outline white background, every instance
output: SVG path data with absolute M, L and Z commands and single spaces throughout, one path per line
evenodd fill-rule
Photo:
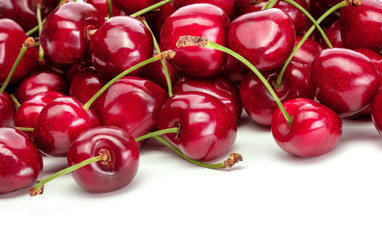
M 335 150 L 321 157 L 310 159 L 302 159 L 291 156 L 281 150 L 275 143 L 269 130 L 258 126 L 244 114 L 239 123 L 238 138 L 231 152 L 239 152 L 244 156 L 244 160 L 230 170 L 210 170 L 188 163 L 153 139 L 141 151 L 139 172 L 131 184 L 122 190 L 106 194 L 90 194 L 81 189 L 74 181 L 70 175 L 66 175 L 47 184 L 43 195 L 32 198 L 28 195 L 26 190 L 0 196 L 0 215 L 1 239 L 61 239 L 78 238 L 131 239 L 280 239 L 321 239 L 382 239 L 382 140 L 370 120 L 345 120 L 342 139 Z M 44 177 L 65 167 L 65 158 L 45 158 Z

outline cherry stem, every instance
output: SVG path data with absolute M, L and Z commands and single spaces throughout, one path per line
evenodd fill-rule
M 171 79 L 169 75 L 168 69 L 166 63 L 164 59 L 161 59 L 162 68 L 163 68 L 167 84 L 168 89 L 168 93 L 171 98 L 173 95 L 172 84 Z M 157 41 L 155 36 L 147 22 L 145 18 L 143 17 L 139 17 L 139 19 L 146 27 L 150 32 L 152 36 L 154 46 L 158 54 L 161 54 L 161 50 L 160 49 Z
M 107 19 L 113 18 L 112 17 L 113 14 L 112 13 L 112 8 L 113 4 L 112 6 L 112 0 L 106 0 L 108 9 L 108 18 Z
M 162 1 L 157 3 L 150 6 L 139 11 L 135 13 L 130 15 L 130 17 L 134 17 L 135 18 L 144 14 L 153 10 L 162 6 L 170 3 L 174 1 L 172 0 L 164 0 Z
M 134 141 L 138 142 L 146 139 L 151 138 L 155 136 L 162 135 L 168 133 L 178 133 L 180 131 L 178 127 L 172 127 L 174 128 L 169 128 L 156 131 L 147 133 L 148 134 L 143 135 L 134 139 L 136 140 Z
M 10 93 L 12 94 L 9 94 L 10 97 L 14 103 L 17 108 L 19 108 L 21 105 L 19 101 L 17 99 L 14 94 Z
M 174 57 L 175 56 L 175 52 L 171 50 L 167 50 L 169 51 L 165 51 L 142 62 L 137 64 L 130 68 L 124 71 L 115 77 L 106 84 L 96 93 L 88 100 L 88 102 L 83 105 L 83 109 L 87 112 L 93 102 L 105 91 L 113 84 L 121 78 L 134 71 L 150 63 L 166 58 L 170 59 Z
M 179 47 L 195 46 L 211 48 L 217 50 L 224 52 L 230 55 L 238 60 L 247 66 L 251 70 L 252 70 L 265 86 L 274 99 L 284 116 L 288 124 L 291 125 L 292 119 L 286 111 L 277 95 L 271 86 L 265 78 L 256 67 L 252 64 L 246 59 L 237 53 L 230 49 L 210 41 L 203 37 L 185 36 L 181 36 L 176 44 L 178 48 Z
M 39 38 L 41 38 L 42 25 L 41 12 L 41 7 L 42 7 L 41 3 L 38 3 L 36 7 L 36 13 L 38 24 L 38 28 Z M 43 50 L 41 45 L 39 45 L 39 61 L 42 66 L 44 63 L 44 50 Z
M 274 7 L 274 6 L 277 2 L 279 0 L 270 0 L 263 6 L 262 10 L 270 9 L 270 8 Z
M 291 0 L 282 0 L 290 4 L 295 7 L 306 15 L 312 22 L 317 29 L 321 34 L 322 36 L 329 48 L 333 48 L 332 44 L 331 43 L 327 37 L 325 33 L 321 27 L 313 17 L 307 10 L 297 3 L 295 1 Z
M 79 163 L 72 166 L 68 167 L 49 176 L 42 180 L 38 181 L 37 182 L 34 186 L 29 189 L 29 193 L 32 197 L 37 195 L 41 195 L 43 193 L 44 185 L 49 182 L 56 178 L 61 176 L 72 172 L 80 168 L 95 162 L 100 162 L 105 165 L 107 165 L 111 160 L 111 156 L 109 151 L 105 149 L 101 149 L 99 152 L 99 155 L 85 160 Z
M 289 63 L 292 59 L 298 50 L 303 44 L 306 40 L 312 33 L 315 29 L 315 25 L 313 25 L 306 33 L 294 49 L 289 57 L 284 64 L 278 76 L 275 84 L 277 85 L 275 86 L 280 86 L 283 75 Z M 344 7 L 348 6 L 351 4 L 346 0 L 342 2 L 337 4 L 331 8 L 326 12 L 317 20 L 317 24 L 320 24 L 325 18 L 338 9 Z
M 1 88 L 0 89 L 0 94 L 4 91 L 6 87 L 9 83 L 19 63 L 23 57 L 28 48 L 32 47 L 34 43 L 34 39 L 32 37 L 28 37 L 23 44 L 19 54 L 12 67 L 8 75 Z
M 24 127 L 14 127 L 14 128 L 24 132 L 24 131 L 27 132 L 33 132 L 34 130 L 34 128 Z
M 206 163 L 191 159 L 174 146 L 168 141 L 164 138 L 160 136 L 156 136 L 152 137 L 154 138 L 165 145 L 171 149 L 179 155 L 188 161 L 199 166 L 211 169 L 217 169 L 230 168 L 240 161 L 242 161 L 243 157 L 240 154 L 236 153 L 231 153 L 229 157 L 225 160 L 219 163 L 214 164 Z

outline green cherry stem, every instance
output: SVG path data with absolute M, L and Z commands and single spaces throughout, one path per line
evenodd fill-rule
M 104 92 L 113 84 L 121 78 L 141 67 L 142 67 L 148 64 L 165 58 L 170 59 L 174 57 L 175 56 L 175 52 L 171 50 L 169 50 L 161 53 L 135 65 L 119 74 L 111 80 L 106 84 L 96 93 L 83 105 L 83 109 L 87 112 L 93 102 Z
M 112 6 L 112 0 L 106 0 L 108 9 L 108 16 L 106 20 L 112 18 L 113 14 L 112 12 L 112 8 L 113 4 Z
M 277 2 L 279 0 L 270 0 L 263 6 L 262 10 L 270 9 L 270 8 L 274 7 L 274 6 Z M 257 2 L 256 0 L 255 2 Z
M 34 130 L 34 128 L 24 127 L 14 127 L 14 128 L 24 132 L 24 131 L 27 132 L 33 132 Z
M 237 153 L 231 153 L 229 157 L 225 160 L 219 163 L 213 164 L 206 163 L 194 160 L 188 157 L 164 138 L 160 136 L 155 136 L 152 138 L 154 138 L 163 144 L 171 149 L 179 155 L 188 161 L 199 166 L 211 169 L 217 169 L 230 168 L 234 166 L 235 164 L 243 159 L 241 155 Z
M 162 6 L 170 3 L 174 1 L 172 0 L 164 0 L 162 1 L 161 1 L 148 7 L 141 10 L 135 13 L 130 15 L 130 17 L 134 17 L 135 18 L 144 14 L 153 10 Z
M 28 37 L 23 44 L 19 54 L 12 67 L 8 75 L 1 88 L 0 89 L 0 94 L 3 92 L 9 83 L 19 63 L 23 57 L 28 48 L 32 47 L 34 43 L 34 39 L 32 37 Z
M 163 68 L 167 84 L 168 89 L 168 93 L 171 98 L 173 95 L 172 84 L 171 79 L 169 75 L 168 69 L 166 63 L 164 59 L 161 59 L 162 68 Z M 154 47 L 159 55 L 160 53 L 161 55 L 161 51 L 160 49 L 157 41 L 155 36 L 147 22 L 145 18 L 143 17 L 138 17 L 139 19 L 146 27 L 150 32 L 152 36 Z
M 41 38 L 42 25 L 41 10 L 42 4 L 40 3 L 38 3 L 36 7 L 36 13 L 38 24 L 38 28 L 39 38 Z M 44 50 L 43 50 L 41 45 L 39 45 L 39 51 L 38 49 L 39 55 L 39 61 L 42 66 L 44 62 Z
M 251 70 L 252 70 L 265 86 L 274 99 L 284 116 L 289 125 L 292 123 L 292 119 L 286 111 L 277 95 L 263 75 L 246 59 L 237 53 L 228 48 L 225 47 L 213 42 L 209 41 L 205 37 L 185 36 L 181 36 L 176 44 L 178 48 L 179 47 L 195 46 L 211 48 L 217 50 L 224 52 L 230 55 L 238 60 L 247 66 Z
M 108 165 L 111 160 L 111 155 L 109 151 L 105 149 L 101 149 L 99 152 L 99 155 L 88 159 L 81 162 L 72 166 L 68 167 L 49 176 L 44 179 L 37 182 L 34 186 L 29 189 L 29 193 L 32 197 L 37 195 L 41 195 L 43 192 L 44 185 L 49 182 L 58 177 L 72 172 L 80 168 L 95 162 L 100 162 L 101 164 Z
M 10 97 L 14 103 L 17 108 L 19 108 L 21 105 L 19 101 L 17 99 L 14 94 L 10 93 L 12 94 L 9 94 Z
M 289 57 L 284 64 L 278 76 L 275 85 L 276 83 L 276 87 L 281 85 L 282 78 L 285 71 L 289 63 L 292 59 L 298 50 L 303 44 L 306 40 L 312 33 L 315 29 L 315 25 L 313 25 L 306 33 L 294 49 Z M 338 9 L 344 7 L 348 6 L 351 4 L 346 0 L 342 2 L 337 4 L 331 8 L 326 12 L 317 20 L 317 24 L 320 24 L 325 18 Z
M 168 133 L 178 133 L 180 131 L 178 127 L 172 127 L 174 128 L 169 128 L 152 132 L 150 132 L 142 136 L 135 138 L 136 143 L 137 142 L 150 138 L 160 135 L 162 135 Z

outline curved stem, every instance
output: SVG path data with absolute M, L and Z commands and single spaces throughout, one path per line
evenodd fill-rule
M 179 128 L 177 127 L 172 127 L 174 128 L 169 128 L 161 130 L 159 130 L 154 132 L 150 132 L 142 136 L 135 138 L 136 143 L 137 142 L 153 137 L 160 135 L 162 135 L 168 133 L 177 133 L 179 132 Z
M 292 59 L 298 50 L 315 29 L 315 28 L 314 24 L 303 37 L 292 52 L 291 54 L 284 64 L 280 72 L 276 81 L 276 86 L 279 86 L 281 83 L 282 78 L 285 71 L 289 63 Z M 349 4 L 346 0 L 336 5 L 331 8 L 320 17 L 317 21 L 318 25 L 319 24 L 328 16 L 333 12 L 340 8 L 344 7 L 349 6 Z
M 24 127 L 14 127 L 14 128 L 24 132 L 24 131 L 27 132 L 33 132 L 34 130 L 34 128 Z
M 17 99 L 14 94 L 10 93 L 12 94 L 9 94 L 10 97 L 14 103 L 17 108 L 19 108 L 21 105 L 19 101 Z
M 36 7 L 36 14 L 38 23 L 38 27 L 39 39 L 41 38 L 42 25 L 41 14 L 41 3 L 38 3 Z M 39 62 L 42 63 L 44 62 L 44 52 L 41 45 L 39 45 Z
M 108 18 L 107 19 L 113 18 L 111 17 L 113 16 L 112 9 L 112 0 L 106 0 L 108 9 Z
M 124 71 L 115 77 L 106 84 L 96 93 L 88 100 L 88 102 L 83 105 L 83 109 L 86 111 L 90 108 L 91 104 L 105 91 L 113 84 L 118 80 L 123 77 L 139 68 L 144 66 L 148 64 L 159 60 L 165 58 L 172 58 L 175 56 L 175 52 L 168 50 L 169 51 L 165 51 L 158 55 L 152 57 L 142 62 L 137 64 L 130 68 Z
M 218 169 L 229 168 L 239 161 L 242 161 L 242 157 L 241 155 L 236 153 L 232 153 L 229 157 L 229 158 L 219 163 L 213 164 L 206 163 L 194 160 L 190 158 L 184 154 L 164 138 L 160 136 L 154 136 L 154 138 L 163 144 L 171 149 L 179 155 L 188 161 L 199 166 L 211 169 Z
M 134 17 L 135 18 L 144 14 L 153 10 L 169 3 L 173 2 L 173 0 L 164 0 L 162 1 L 157 3 L 150 6 L 139 11 L 135 13 L 130 15 L 130 17 Z
M 270 8 L 274 7 L 274 6 L 277 2 L 279 0 L 270 0 L 263 6 L 262 10 L 270 9 Z
M 172 84 L 171 79 L 169 75 L 168 69 L 166 63 L 164 59 L 161 59 L 162 68 L 163 68 L 167 84 L 168 89 L 168 93 L 171 98 L 173 95 Z M 154 46 L 158 54 L 161 54 L 161 50 L 160 49 L 157 41 L 155 36 L 147 22 L 145 18 L 143 17 L 139 18 L 142 22 L 150 32 L 152 36 Z

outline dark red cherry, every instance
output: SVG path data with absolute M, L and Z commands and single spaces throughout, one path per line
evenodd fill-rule
M 190 77 L 186 76 L 178 80 L 174 87 L 174 94 L 184 93 L 193 91 L 202 92 L 212 95 L 220 100 L 230 109 L 236 120 L 241 116 L 242 111 L 242 107 L 240 99 L 239 92 L 237 87 L 234 83 L 223 76 L 219 76 L 212 78 L 205 79 L 201 78 Z
M 42 29 L 41 36 L 41 45 L 45 53 L 45 57 L 48 63 L 54 67 L 60 69 L 68 69 L 73 64 L 87 59 L 88 55 L 88 33 L 96 29 L 104 22 L 104 18 L 95 7 L 90 4 L 78 2 L 70 2 L 62 5 L 61 7 L 54 11 L 47 17 Z
M 292 5 L 286 2 L 282 1 L 277 1 L 273 8 L 277 8 L 282 10 L 289 15 L 292 19 L 295 27 L 296 33 L 299 33 L 307 27 L 307 25 L 311 23 L 308 17 L 298 9 Z M 240 15 L 251 12 L 260 11 L 261 11 L 264 6 L 269 2 L 267 1 L 262 1 L 261 3 L 257 4 L 251 4 L 249 3 L 253 0 L 238 0 L 238 4 L 240 5 L 241 13 Z M 297 0 L 293 1 L 295 2 L 305 9 L 308 10 L 308 6 L 305 0 Z
M 100 125 L 98 118 L 93 114 L 91 110 L 87 111 L 84 110 L 82 104 L 77 100 L 71 97 L 62 97 L 54 100 L 47 104 L 41 111 L 36 122 L 33 133 L 33 139 L 41 151 L 48 155 L 55 156 L 65 156 L 67 153 L 71 144 L 77 136 L 86 130 Z
M 381 51 L 382 45 L 382 2 L 377 0 L 362 0 L 361 6 L 350 6 L 341 8 L 340 13 L 340 24 L 342 41 L 347 48 L 355 49 L 360 48 L 365 48 L 369 49 L 373 51 Z
M 320 1 L 316 0 L 311 0 L 307 1 L 310 14 L 312 15 L 314 19 L 317 19 L 321 17 L 326 11 L 330 9 L 330 7 Z M 325 20 L 319 25 L 323 28 L 326 28 L 330 26 L 333 22 L 337 21 L 339 18 L 337 14 L 330 14 L 329 16 L 325 18 Z M 308 28 L 310 28 L 312 24 L 309 26 L 308 24 Z
M 36 9 L 38 4 L 41 4 L 41 18 L 43 19 L 53 10 L 57 7 L 60 2 L 60 0 L 12 0 L 14 5 L 17 17 L 17 22 L 22 26 L 25 31 L 27 31 L 33 28 L 38 25 Z
M 235 58 L 230 55 L 228 55 L 226 64 L 223 70 L 222 71 L 222 75 L 226 76 L 229 80 L 234 81 L 232 82 L 240 83 L 250 71 L 249 68 Z
M 8 18 L 13 20 L 17 22 L 16 13 L 16 11 L 13 3 L 12 0 L 2 0 L 0 3 L 0 18 Z
M 134 0 L 113 0 L 113 5 L 114 3 L 116 7 L 122 10 L 127 14 L 130 15 L 159 2 L 159 0 L 138 0 L 140 1 Z
M 164 23 L 169 16 L 176 11 L 176 9 L 173 2 L 171 2 L 160 7 L 160 8 L 159 12 L 155 13 L 156 12 L 152 11 L 146 14 L 145 16 L 149 24 L 156 36 L 158 36 L 158 41 L 160 41 L 159 37 L 160 33 L 161 30 Z M 152 15 L 150 15 L 150 13 L 153 14 L 154 12 L 154 16 Z
M 173 127 L 177 127 L 181 130 L 177 133 L 173 133 L 165 134 L 164 137 L 177 147 L 185 155 L 195 160 L 202 161 L 206 161 L 215 159 L 228 152 L 233 145 L 235 141 L 237 133 L 237 127 L 235 118 L 227 106 L 218 99 L 208 94 L 200 92 L 188 92 L 178 94 L 173 96 L 165 103 L 158 116 L 158 129 L 164 129 Z
M 83 2 L 85 2 L 90 4 L 94 6 L 100 13 L 103 17 L 108 17 L 109 13 L 107 2 L 106 0 L 87 0 Z M 112 16 L 115 16 L 124 15 L 123 11 L 122 11 L 115 6 L 115 4 L 112 4 Z
M 314 40 L 310 38 L 309 38 L 305 40 L 305 41 L 295 54 L 292 59 L 292 61 L 297 61 L 306 64 L 310 65 L 313 60 L 314 60 L 315 56 L 323 50 L 323 48 L 319 43 Z M 297 36 L 296 39 L 295 48 L 301 40 L 303 36 Z
M 252 120 L 258 124 L 264 126 L 271 126 L 271 122 L 274 111 L 278 108 L 277 104 L 272 96 L 258 77 L 252 73 L 249 73 L 240 84 L 240 96 L 243 107 Z M 310 68 L 305 64 L 299 62 L 291 61 L 285 71 L 282 80 L 280 88 L 276 88 L 275 85 L 276 80 L 280 71 L 279 69 L 272 71 L 266 72 L 263 74 L 281 101 L 285 101 L 296 98 L 306 98 L 313 99 L 314 95 L 309 73 L 310 73 Z
M 23 44 L 27 38 L 27 37 L 23 29 L 14 21 L 10 19 L 0 19 L 0 73 L 0 86 L 4 83 L 19 54 Z M 14 84 L 18 82 L 33 70 L 36 66 L 38 62 L 37 61 L 38 53 L 36 48 L 28 48 L 22 59 L 18 65 L 13 75 L 9 84 Z
M 96 103 L 97 113 L 103 126 L 116 126 L 123 129 L 134 138 L 139 137 L 156 127 L 158 113 L 168 97 L 168 93 L 156 84 L 151 81 L 137 77 L 130 76 L 122 78 L 116 82 L 110 87 L 98 98 Z
M 153 53 L 153 46 L 152 37 L 149 31 L 142 22 L 134 18 L 126 16 L 118 16 L 112 18 L 107 21 L 96 31 L 91 40 L 89 49 L 90 53 L 90 59 L 92 64 L 102 77 L 109 80 L 129 68 L 151 57 Z M 133 72 L 133 75 L 138 75 L 141 70 Z
M 267 71 L 275 69 L 281 66 L 289 56 L 293 49 L 295 42 L 296 34 L 292 19 L 284 12 L 279 9 L 269 9 L 262 11 L 249 13 L 242 15 L 234 20 L 231 24 L 229 29 L 228 40 L 229 48 L 241 55 L 249 61 L 260 71 Z
M 10 96 L 4 90 L 0 95 L 0 127 L 9 127 L 13 126 L 14 122 L 14 115 L 16 111 L 16 107 Z
M 0 194 L 12 192 L 21 189 L 29 187 L 34 184 L 41 173 L 43 169 L 43 162 L 42 157 L 37 147 L 29 137 L 22 132 L 14 128 L 2 127 L 0 131 Z
M 20 103 L 25 102 L 29 98 L 34 95 L 41 92 L 48 91 L 53 91 L 60 92 L 65 95 L 68 94 L 68 84 L 64 75 L 58 73 L 53 71 L 41 71 L 43 72 L 38 72 L 31 75 L 24 79 L 18 86 L 15 92 L 15 96 Z
M 340 48 L 345 48 L 345 47 L 342 41 L 341 33 L 340 28 L 340 24 L 339 20 L 338 20 L 334 22 L 326 29 L 325 33 L 326 35 L 333 47 Z M 325 42 L 325 41 L 322 40 L 322 44 L 324 47 L 328 47 Z
M 281 149 L 288 153 L 302 157 L 317 157 L 329 152 L 337 146 L 340 140 L 342 133 L 342 120 L 336 113 L 329 108 L 319 103 L 309 99 L 297 98 L 283 103 L 284 108 L 293 119 L 291 124 L 289 126 L 279 108 L 275 112 L 272 118 L 272 123 L 271 128 L 273 137 Z
M 234 0 L 174 0 L 173 2 L 176 9 L 186 6 L 191 4 L 204 3 L 212 4 L 221 8 L 227 15 L 230 19 L 233 19 L 234 15 Z
M 37 93 L 21 104 L 16 111 L 14 119 L 14 123 L 15 127 L 34 128 L 38 117 L 42 109 L 50 102 L 60 97 L 65 97 L 62 93 L 51 91 L 47 91 L 45 92 Z M 33 132 L 24 132 L 31 137 L 33 136 Z
M 99 161 L 82 167 L 71 173 L 74 179 L 81 187 L 90 192 L 97 193 L 102 193 L 114 191 L 122 188 L 126 186 L 133 180 L 137 173 L 139 164 L 139 150 L 137 144 L 133 138 L 123 130 L 116 127 L 106 126 L 93 128 L 86 131 L 79 135 L 73 142 L 69 150 L 67 157 L 68 166 L 72 166 L 90 158 L 98 156 L 100 151 L 108 151 L 110 158 L 106 163 Z
M 367 49 L 355 49 L 355 51 L 360 53 L 364 55 L 370 59 L 373 63 L 375 66 L 377 70 L 378 75 L 382 82 L 382 56 L 377 53 L 377 52 Z
M 180 37 L 185 35 L 202 36 L 213 42 L 226 46 L 227 36 L 227 32 L 229 24 L 229 19 L 222 9 L 216 6 L 209 4 L 193 4 L 178 9 L 170 16 L 167 19 L 163 25 L 160 35 L 161 45 L 161 49 L 172 50 L 176 52 L 175 57 L 169 61 L 178 69 L 187 75 L 198 77 L 209 77 L 216 76 L 224 67 L 226 63 L 226 54 L 222 52 L 213 49 L 197 47 L 198 46 L 179 48 L 175 45 Z
M 75 75 L 80 71 L 86 68 L 91 66 L 92 67 L 90 60 L 87 59 L 81 62 L 76 63 L 71 66 L 65 74 L 69 84 L 69 86 L 71 82 Z
M 379 90 L 381 79 L 378 78 L 377 70 L 371 60 L 362 54 L 349 49 L 339 48 L 333 48 L 324 50 L 316 56 L 311 66 L 311 79 L 317 100 L 337 112 L 340 116 L 345 117 L 353 115 L 365 109 Z

